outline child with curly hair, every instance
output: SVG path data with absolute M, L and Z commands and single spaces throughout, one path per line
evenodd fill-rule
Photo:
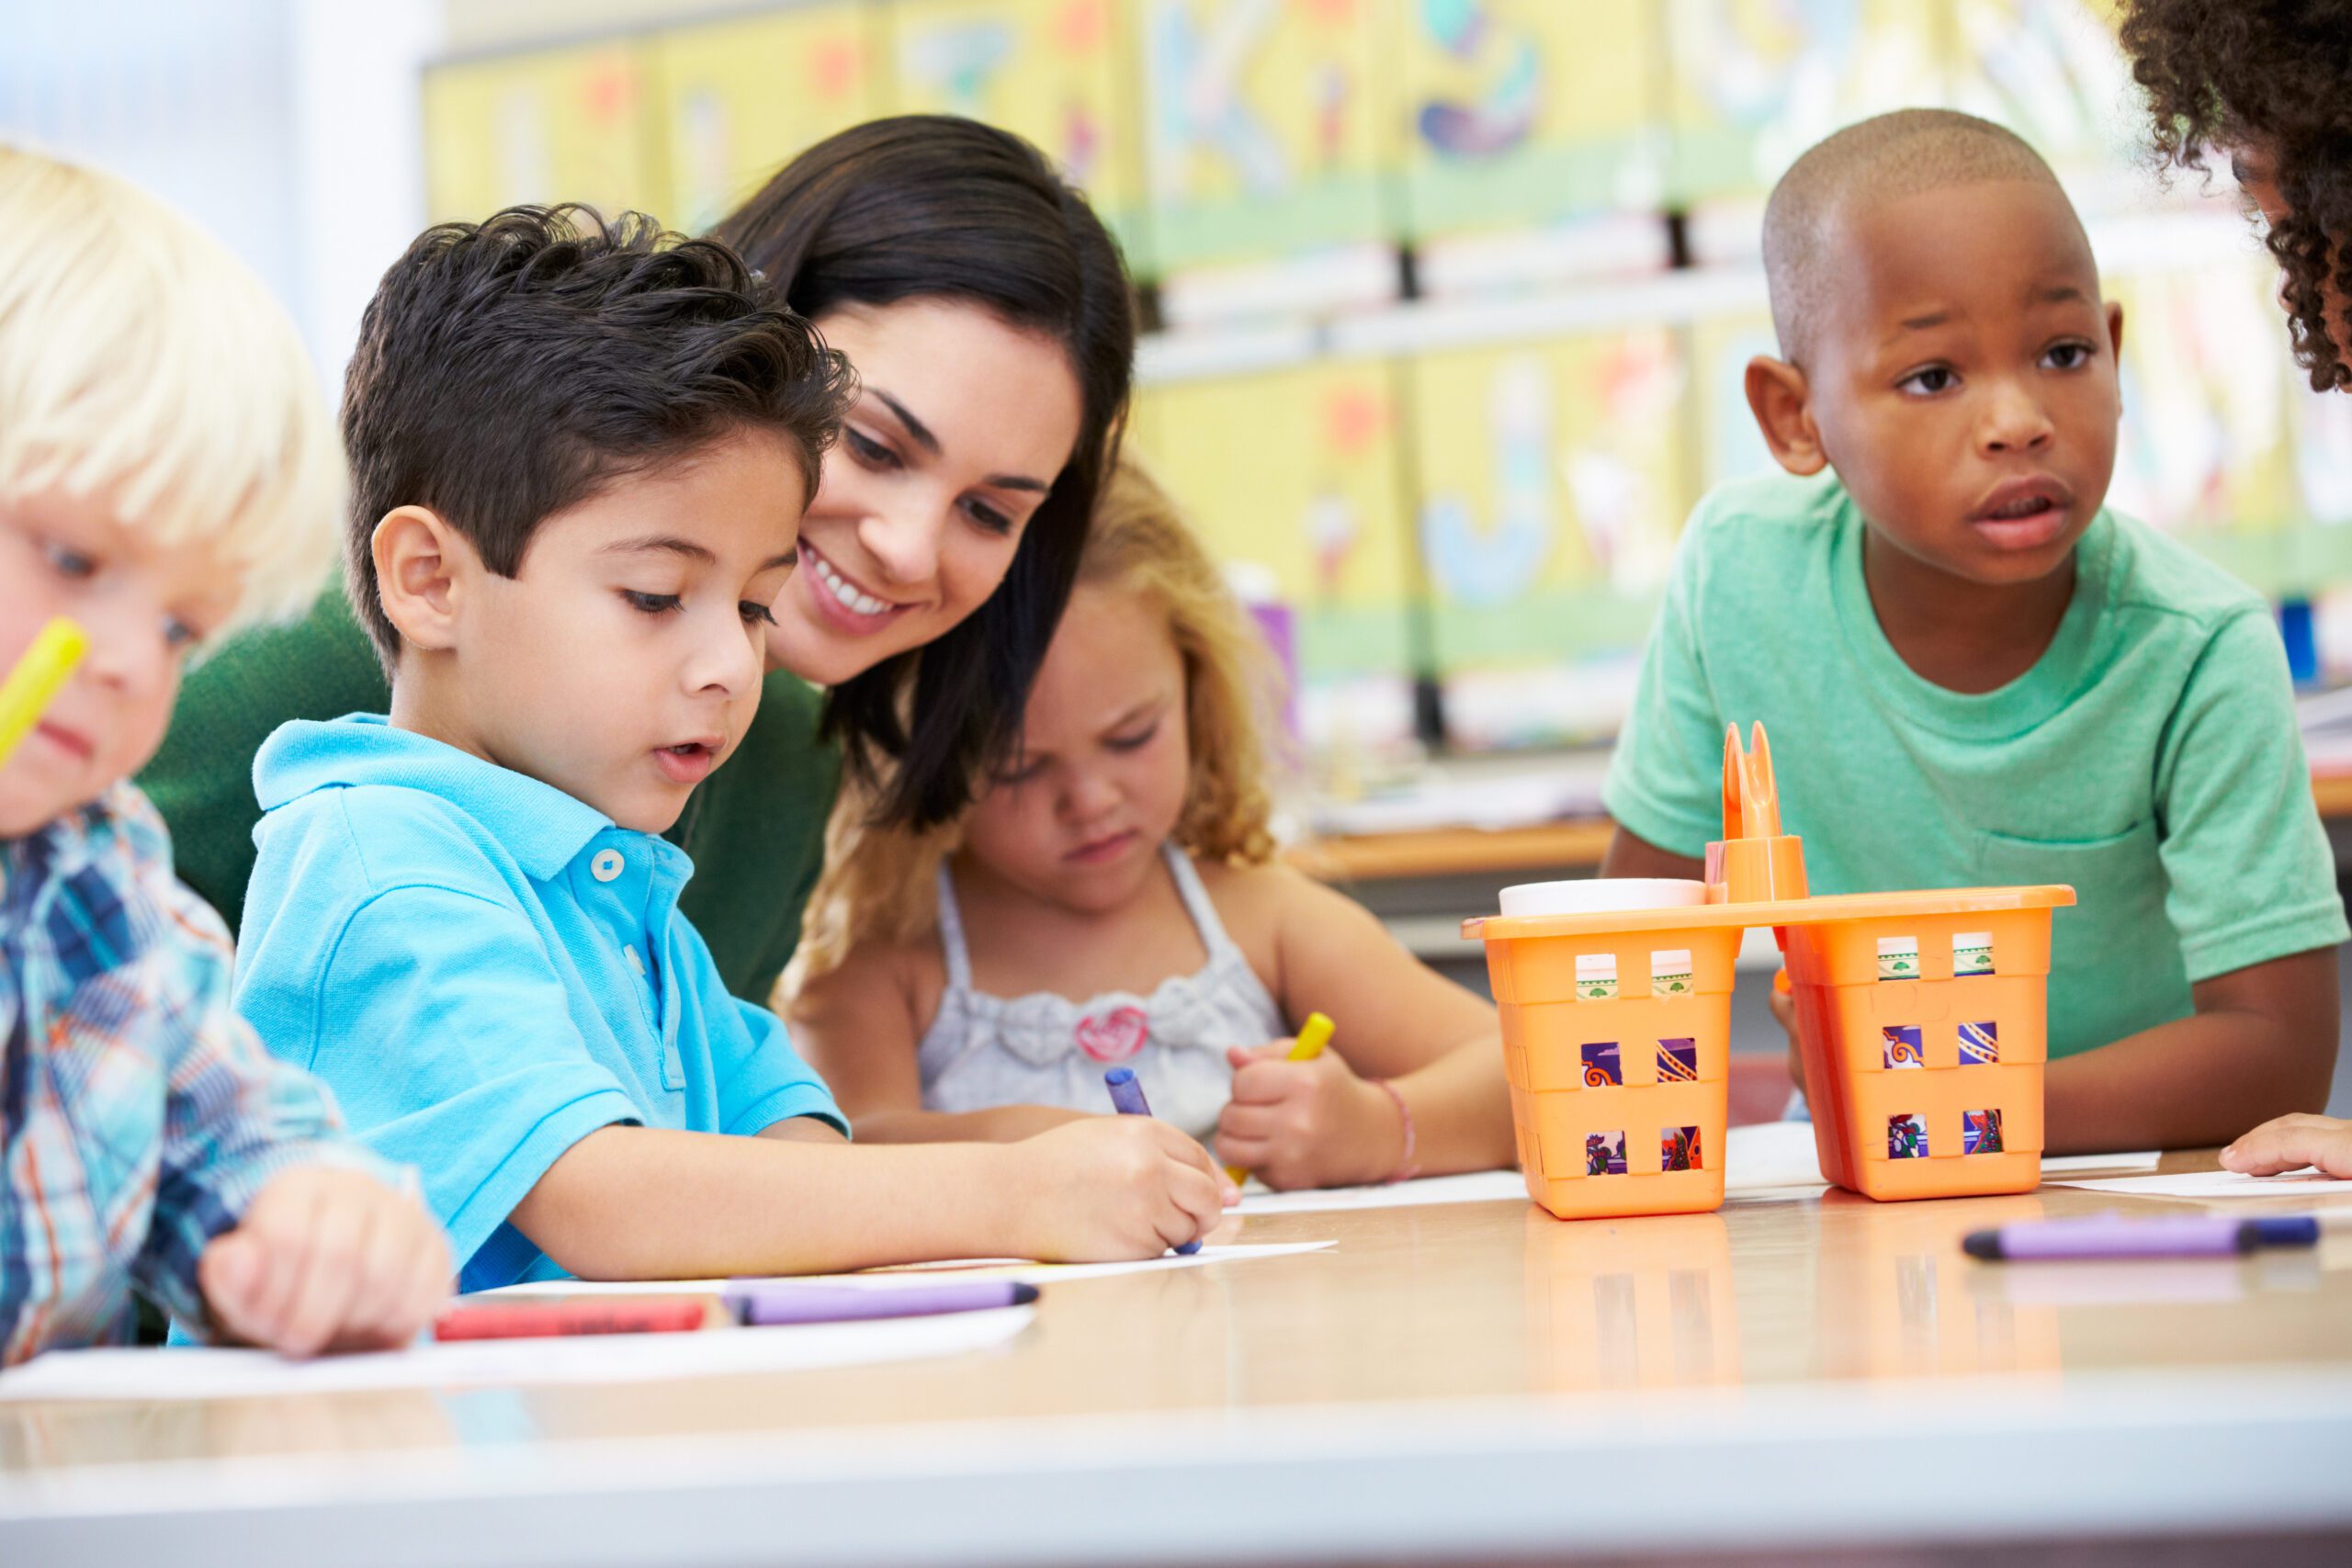
M 2295 355 L 2316 390 L 2352 389 L 2352 335 L 2347 335 L 2346 302 L 2352 292 L 2352 0 L 2238 0 L 2222 6 L 2202 0 L 2129 0 L 2120 31 L 2136 79 L 2151 96 L 2156 151 L 2183 168 L 2203 169 L 2210 154 L 2220 153 L 2267 223 L 2267 245 L 2286 274 L 2281 298 L 2289 314 Z
M 1104 1068 L 1132 1064 L 1157 1113 L 1276 1188 L 1340 1185 L 1510 1165 L 1514 1146 L 1493 1008 L 1416 962 L 1364 909 L 1334 891 L 1274 863 L 1261 726 L 1271 694 L 1247 619 L 1163 492 L 1130 462 L 1119 468 L 1093 521 L 1077 586 L 1030 699 L 1020 749 L 956 824 L 922 837 L 870 828 L 866 803 L 846 794 L 831 822 L 827 866 L 786 989 L 795 1035 L 865 1143 L 1023 1139 L 1091 1113 L 1107 1113 Z M 1308 1062 L 1286 1060 L 1293 1030 L 1316 1008 L 1338 1018 L 1333 1049 Z
M 2199 0 L 2129 0 L 2120 32 L 2137 80 L 2150 93 L 2158 153 L 2183 167 L 2202 169 L 2210 154 L 2221 153 L 2267 225 L 2267 245 L 2285 273 L 2281 299 L 2290 317 L 2293 353 L 2316 390 L 2352 390 L 2352 3 L 2340 0 L 2245 0 L 2222 7 Z M 2222 1162 L 2230 1168 L 2263 1175 L 2312 1164 L 2334 1175 L 2352 1174 L 2352 1121 L 2296 1112 L 2265 1122 L 2224 1149 Z

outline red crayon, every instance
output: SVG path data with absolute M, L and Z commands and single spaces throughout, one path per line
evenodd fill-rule
M 643 1301 L 543 1305 L 537 1304 L 455 1305 L 444 1311 L 435 1323 L 435 1337 L 440 1341 L 615 1334 L 699 1331 L 705 1325 L 707 1304 L 702 1301 L 662 1298 Z

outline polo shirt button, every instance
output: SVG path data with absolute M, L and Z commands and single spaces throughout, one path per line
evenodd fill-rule
M 593 859 L 590 869 L 594 879 L 600 883 L 609 883 L 620 876 L 625 867 L 624 858 L 617 851 L 608 848 L 599 852 Z

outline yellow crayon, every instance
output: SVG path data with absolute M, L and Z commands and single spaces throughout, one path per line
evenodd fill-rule
M 60 617 L 49 621 L 0 687 L 0 764 L 6 761 L 25 735 L 29 732 L 87 649 L 87 637 L 70 619 Z
M 1334 1021 L 1321 1011 L 1312 1011 L 1303 1023 L 1285 1059 L 1295 1062 L 1312 1061 L 1322 1054 L 1335 1032 Z M 1248 1171 L 1237 1166 L 1228 1166 L 1226 1172 L 1238 1187 L 1247 1182 Z

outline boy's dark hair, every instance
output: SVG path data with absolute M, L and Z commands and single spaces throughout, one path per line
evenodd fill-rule
M 1131 290 L 1117 246 L 1088 204 L 1034 146 L 1009 132 L 954 116 L 902 116 L 863 123 L 805 150 L 713 231 L 772 279 L 792 308 L 814 320 L 842 306 L 882 307 L 914 299 L 967 301 L 1062 347 L 1080 391 L 1081 419 L 1075 450 L 1030 520 L 1001 585 L 967 617 L 926 646 L 896 655 L 833 687 L 826 698 L 825 732 L 842 739 L 850 770 L 878 789 L 877 820 L 917 830 L 955 818 L 971 799 L 973 782 L 1007 755 L 1020 735 L 1025 699 L 1070 592 L 1091 511 L 1113 464 L 1129 395 L 1136 326 Z
M 2120 33 L 2138 82 L 2150 94 L 2156 152 L 2182 167 L 2202 169 L 2208 152 L 2243 149 L 2265 159 L 2290 216 L 2271 228 L 2267 243 L 2285 273 L 2284 291 L 2295 355 L 2315 389 L 2352 389 L 2352 367 L 2330 330 L 2326 296 L 2331 284 L 2339 299 L 2352 298 L 2352 0 L 2130 0 Z
M 848 367 L 803 319 L 781 306 L 724 243 L 668 235 L 652 220 L 628 212 L 609 224 L 586 207 L 506 209 L 480 224 L 448 223 L 425 230 L 386 274 L 367 310 L 346 377 L 341 423 L 354 476 L 345 588 L 389 674 L 400 639 L 381 606 L 370 545 L 378 522 L 402 504 L 432 509 L 470 543 L 492 570 L 514 577 L 540 523 L 622 477 L 660 469 L 740 431 L 770 431 L 791 440 L 801 469 L 805 502 L 814 495 L 822 454 L 837 434 L 852 382 Z

